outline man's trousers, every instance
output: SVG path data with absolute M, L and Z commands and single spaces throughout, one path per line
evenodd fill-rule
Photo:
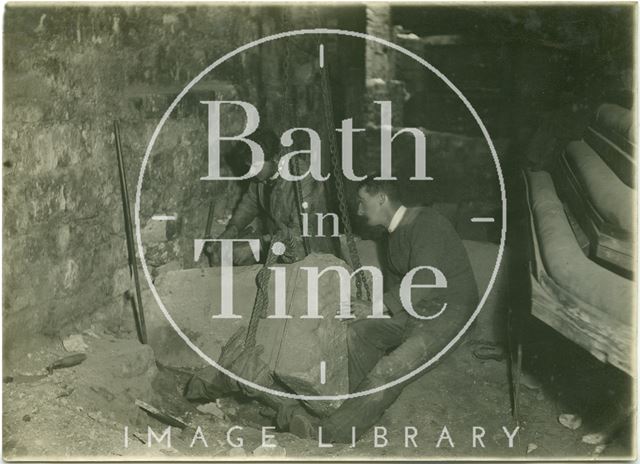
M 410 373 L 424 364 L 451 343 L 450 349 L 454 347 L 453 339 L 466 324 L 475 308 L 450 303 L 441 315 L 431 320 L 417 320 L 403 311 L 388 319 L 365 319 L 350 323 L 348 339 L 350 388 L 352 393 L 372 389 L 396 380 Z M 347 399 L 329 418 L 322 422 L 323 441 L 330 441 L 348 443 L 352 441 L 352 427 L 355 427 L 356 440 L 377 422 L 385 411 L 397 398 L 405 386 L 441 362 L 441 355 L 437 361 L 418 374 L 392 387 L 368 395 Z

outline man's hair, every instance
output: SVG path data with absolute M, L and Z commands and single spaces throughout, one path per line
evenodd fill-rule
M 247 137 L 249 139 L 261 145 L 264 153 L 264 157 L 265 161 L 278 160 L 280 155 L 279 146 L 279 140 L 274 131 L 269 128 L 259 128 Z M 251 160 L 251 152 L 249 147 L 245 142 L 239 141 L 235 143 L 233 150 L 235 152 L 234 156 L 237 156 L 243 164 L 250 164 Z
M 397 203 L 401 203 L 401 198 L 398 180 L 390 180 L 374 179 L 380 175 L 378 174 L 372 174 L 367 176 L 364 180 L 360 181 L 358 185 L 358 190 L 364 188 L 367 193 L 372 194 L 384 193 L 390 201 Z

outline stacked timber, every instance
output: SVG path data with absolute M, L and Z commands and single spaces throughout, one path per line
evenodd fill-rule
M 590 126 L 586 129 L 583 140 L 571 142 L 559 160 L 559 166 L 555 173 L 556 180 L 562 200 L 567 204 L 581 229 L 589 238 L 588 254 L 591 258 L 615 272 L 628 277 L 632 275 L 634 266 L 635 200 L 635 143 L 631 112 L 616 105 L 604 104 L 599 109 Z
M 632 352 L 635 292 L 632 280 L 634 250 L 636 201 L 634 187 L 635 170 L 633 129 L 630 112 L 614 105 L 602 105 L 582 140 L 569 143 L 553 176 L 546 172 L 527 172 L 526 182 L 531 224 L 532 257 L 531 262 L 532 314 L 589 351 L 596 357 L 632 374 Z M 582 246 L 582 238 L 587 235 L 588 247 Z

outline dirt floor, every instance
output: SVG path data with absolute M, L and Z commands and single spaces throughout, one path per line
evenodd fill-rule
M 473 334 L 439 366 L 408 386 L 378 423 L 386 429 L 387 446 L 375 448 L 373 429 L 354 446 L 336 445 L 331 448 L 319 448 L 317 442 L 265 429 L 265 433 L 275 435 L 267 441 L 275 448 L 261 448 L 261 427 L 271 425 L 267 410 L 255 402 L 230 398 L 222 399 L 205 414 L 180 396 L 189 374 L 156 366 L 151 349 L 130 338 L 120 338 L 97 329 L 83 334 L 88 358 L 78 366 L 57 370 L 43 378 L 23 377 L 30 374 L 42 374 L 45 366 L 66 353 L 59 343 L 27 354 L 19 365 L 4 367 L 3 447 L 5 459 L 100 458 L 104 460 L 152 458 L 159 460 L 172 460 L 193 456 L 225 460 L 254 458 L 307 458 L 314 457 L 368 458 L 399 457 L 426 459 L 464 457 L 476 459 L 502 457 L 533 459 L 571 457 L 587 459 L 628 457 L 632 451 L 630 424 L 625 422 L 604 446 L 582 443 L 583 435 L 599 431 L 630 403 L 630 381 L 625 375 L 595 360 L 582 350 L 540 325 L 532 328 L 525 349 L 525 371 L 519 401 L 520 427 L 510 448 L 506 432 L 512 433 L 516 426 L 511 411 L 507 361 L 475 359 Z M 166 411 L 190 424 L 187 428 L 172 427 L 170 448 L 166 442 L 147 446 L 149 426 L 159 437 L 167 426 L 148 415 L 135 405 L 135 400 L 140 400 Z M 558 418 L 563 412 L 580 416 L 582 424 L 574 431 L 560 424 Z M 411 442 L 405 448 L 404 427 L 416 427 L 415 448 Z M 242 437 L 242 447 L 232 448 L 227 441 L 227 431 L 234 426 L 241 426 L 230 433 L 235 444 Z M 473 443 L 473 426 L 483 441 Z M 125 447 L 125 426 L 128 439 Z

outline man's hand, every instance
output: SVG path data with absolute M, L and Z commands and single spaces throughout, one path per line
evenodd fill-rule
M 360 299 L 353 299 L 350 303 L 351 314 L 355 317 L 356 320 L 367 318 L 367 317 L 372 315 L 372 303 L 368 301 Z M 390 315 L 388 308 L 385 305 L 383 313 L 385 315 Z M 355 320 L 351 318 L 349 319 L 342 319 L 345 321 L 349 321 Z M 339 310 L 337 314 L 340 314 Z
M 365 300 L 353 299 L 351 303 L 351 311 L 354 316 L 358 319 L 363 319 L 370 315 L 371 315 L 371 303 Z
M 221 262 L 221 248 L 220 243 L 214 243 L 208 242 L 205 248 L 208 258 L 210 267 L 216 266 L 220 266 Z M 238 231 L 237 227 L 233 225 L 229 225 L 224 232 L 217 237 L 219 240 L 226 239 L 235 239 L 238 235 Z

